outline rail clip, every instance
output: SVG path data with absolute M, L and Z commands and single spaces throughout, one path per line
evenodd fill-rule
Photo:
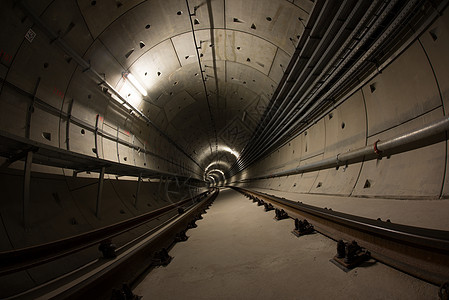
M 341 239 L 337 244 L 337 254 L 330 261 L 336 265 L 344 271 L 347 272 L 356 267 L 371 257 L 370 252 L 363 248 L 358 245 L 356 241 L 352 241 L 351 243 L 346 243 Z

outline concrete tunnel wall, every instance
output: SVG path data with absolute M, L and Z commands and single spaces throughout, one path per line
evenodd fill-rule
M 110 92 L 99 90 L 96 82 L 88 77 L 81 68 L 64 54 L 62 50 L 48 42 L 48 37 L 37 26 L 32 27 L 36 34 L 32 44 L 22 38 L 33 23 L 28 19 L 21 23 L 20 10 L 3 9 L 0 16 L 6 27 L 2 32 L 8 35 L 2 36 L 2 53 L 0 69 L 0 76 L 7 79 L 10 84 L 1 83 L 0 108 L 0 128 L 18 136 L 27 137 L 26 128 L 28 107 L 33 96 L 42 104 L 35 106 L 31 116 L 29 138 L 39 142 L 91 156 L 127 164 L 183 175 L 189 174 L 202 179 L 201 169 L 177 149 L 153 127 L 112 103 Z M 99 42 L 90 45 L 81 39 L 73 43 L 79 53 L 86 53 L 85 58 L 92 62 L 92 69 L 101 66 L 105 78 L 116 84 L 121 80 L 121 73 L 112 57 L 100 55 Z M 98 128 L 116 138 L 121 142 L 98 136 L 96 148 L 94 129 L 99 115 Z M 155 155 L 140 153 L 125 143 L 140 147 Z M 67 130 L 67 118 L 61 117 L 62 112 L 71 115 L 72 120 Z M 82 31 L 75 36 L 87 36 L 87 28 L 76 28 Z M 12 53 L 17 53 L 13 58 Z
M 307 194 L 414 199 L 431 199 L 446 198 L 448 194 L 447 154 L 446 142 L 442 142 L 382 159 L 353 164 L 344 167 L 329 169 L 292 176 L 255 181 L 247 184 L 237 183 L 241 180 L 272 173 L 325 158 L 387 138 L 427 123 L 444 115 L 448 100 L 449 76 L 447 69 L 449 62 L 445 54 L 449 49 L 448 18 L 447 11 L 402 54 L 370 82 L 352 95 L 329 115 L 319 121 L 305 132 L 262 160 L 226 181 L 231 184 Z M 8 36 L 2 36 L 2 41 L 9 41 L 2 48 L 0 74 L 15 86 L 1 82 L 0 107 L 0 125 L 2 129 L 19 136 L 26 137 L 26 122 L 28 106 L 33 94 L 45 104 L 34 107 L 31 119 L 29 138 L 43 143 L 95 157 L 167 172 L 192 175 L 198 178 L 202 176 L 200 168 L 176 149 L 152 127 L 133 117 L 111 103 L 109 94 L 99 91 L 95 82 L 91 80 L 56 47 L 52 46 L 42 32 L 35 28 L 37 35 L 32 44 L 23 40 L 23 35 L 32 23 L 26 19 L 21 23 L 15 14 L 2 10 L 1 16 L 7 25 Z M 110 57 L 96 55 L 96 49 L 102 46 L 95 43 L 89 48 L 79 40 L 80 50 L 85 50 L 86 57 L 92 60 L 93 67 L 110 65 L 111 71 L 106 67 L 105 76 L 114 83 L 119 81 Z M 100 128 L 125 142 L 142 147 L 157 155 L 141 153 L 123 143 L 98 136 L 96 150 L 94 130 L 98 114 Z M 72 177 L 71 170 L 34 166 L 35 171 Z M 72 121 L 67 132 L 66 118 L 61 117 L 60 112 L 70 113 L 87 126 L 81 127 Z M 82 175 L 95 178 L 98 174 Z M 19 161 L 15 168 L 23 168 Z M 18 53 L 14 58 L 7 53 Z M 2 215 L 10 215 L 5 210 Z M 370 186 L 365 188 L 367 180 Z M 20 11 L 13 12 L 20 15 Z
M 424 147 L 376 160 L 361 162 L 342 167 L 277 178 L 245 182 L 239 181 L 272 173 L 326 158 L 388 138 L 436 120 L 445 114 L 449 99 L 449 19 L 447 10 L 410 47 L 367 84 L 353 94 L 341 105 L 302 134 L 242 172 L 227 180 L 227 184 L 263 190 L 271 189 L 272 193 L 285 192 L 312 196 L 311 203 L 323 195 L 337 196 L 328 201 L 337 201 L 341 198 L 367 199 L 384 198 L 388 201 L 426 200 L 446 201 L 449 195 L 449 180 L 447 164 L 448 149 L 446 140 Z M 20 24 L 20 18 L 2 9 L 0 15 L 7 27 L 8 36 L 1 36 L 2 48 L 0 75 L 15 86 L 0 81 L 0 129 L 25 138 L 28 107 L 34 94 L 44 104 L 35 106 L 31 119 L 29 139 L 90 156 L 166 172 L 202 178 L 202 170 L 172 145 L 152 127 L 110 103 L 109 95 L 98 90 L 96 83 L 85 76 L 80 68 L 65 59 L 64 53 L 50 44 L 44 34 L 37 28 L 32 28 L 38 33 L 32 44 L 24 41 L 23 36 L 31 25 L 29 19 Z M 98 174 L 82 174 L 73 179 L 71 170 L 33 165 L 30 229 L 25 231 L 21 223 L 21 195 L 23 162 L 16 162 L 9 171 L 0 171 L 1 202 L 0 251 L 20 248 L 77 234 L 135 216 L 178 200 L 185 195 L 204 191 L 206 187 L 180 189 L 176 184 L 157 180 L 142 184 L 137 209 L 133 206 L 136 184 L 135 178 L 120 178 L 106 175 L 101 218 L 95 218 L 96 185 Z M 92 248 L 59 262 L 10 276 L 8 280 L 10 290 L 34 286 L 99 256 L 97 250 Z M 78 41 L 79 52 L 92 59 L 93 67 L 106 66 L 105 75 L 114 84 L 120 80 L 111 57 L 96 56 L 100 42 L 88 47 L 88 42 Z M 123 141 L 119 142 L 99 136 L 96 149 L 94 130 L 98 114 L 99 128 Z M 69 113 L 86 126 L 71 123 L 67 132 L 66 120 L 59 112 Z M 129 233 L 115 243 L 125 242 L 151 226 L 152 224 Z M 155 154 L 142 154 L 124 142 L 144 148 Z M 448 229 L 449 225 L 441 221 L 440 227 Z M 387 205 L 377 210 L 387 210 L 392 207 Z M 432 219 L 431 210 L 426 217 Z
M 274 194 L 281 192 L 290 192 L 294 194 L 282 194 L 300 201 L 306 195 L 315 195 L 307 203 L 321 205 L 317 200 L 323 195 L 342 196 L 333 198 L 325 202 L 332 207 L 332 203 L 342 202 L 344 197 L 359 198 L 358 202 L 348 202 L 347 206 L 354 205 L 362 206 L 369 202 L 361 198 L 376 198 L 409 200 L 414 199 L 447 199 L 449 191 L 447 160 L 448 150 L 444 132 L 440 137 L 441 141 L 427 146 L 377 159 L 302 174 L 255 180 L 250 179 L 290 169 L 327 158 L 368 145 L 373 145 L 376 141 L 388 139 L 414 129 L 418 129 L 446 115 L 449 102 L 449 59 L 446 53 L 449 53 L 449 17 L 446 10 L 428 29 L 385 69 L 366 84 L 351 95 L 346 95 L 347 100 L 294 139 L 227 181 L 230 184 L 243 187 L 269 190 Z M 447 230 L 449 224 L 442 219 L 438 227 Z M 392 209 L 389 205 L 377 208 L 377 212 Z M 436 217 L 432 214 L 427 214 L 427 222 Z M 351 210 L 341 204 L 342 211 Z M 436 207 L 432 213 L 439 213 Z M 410 202 L 403 201 L 405 207 Z M 369 218 L 378 216 L 368 214 Z M 421 226 L 429 225 L 425 222 Z
M 29 211 L 29 227 L 24 229 L 22 221 L 22 194 L 17 192 L 21 190 L 23 178 L 22 172 L 11 171 L 0 174 L 0 188 L 2 192 L 0 207 L 2 225 L 0 229 L 0 252 L 46 243 L 82 233 L 122 221 L 165 206 L 207 190 L 203 187 L 193 187 L 183 186 L 181 182 L 177 183 L 165 180 L 144 180 L 141 184 L 137 206 L 134 207 L 137 183 L 135 178 L 129 178 L 117 179 L 111 175 L 104 183 L 103 196 L 99 218 L 95 214 L 98 179 L 87 177 L 73 177 L 50 174 L 39 172 L 32 173 L 31 184 L 31 195 Z M 37 267 L 2 277 L 2 284 L 0 288 L 0 295 L 12 295 L 46 282 L 51 279 L 64 274 L 98 258 L 101 254 L 97 246 L 93 246 L 77 253 Z M 164 221 L 178 213 L 169 213 L 137 228 L 127 232 L 113 239 L 113 243 L 120 247 Z
M 171 179 L 179 175 L 202 179 L 202 169 L 177 149 L 158 131 L 124 109 L 112 103 L 110 94 L 99 89 L 96 82 L 84 74 L 82 69 L 49 41 L 47 36 L 28 19 L 24 19 L 21 11 L 9 3 L 1 3 L 5 9 L 0 9 L 0 17 L 5 28 L 0 32 L 0 77 L 7 81 L 0 80 L 0 130 L 8 133 L 52 146 L 97 158 L 150 169 L 173 175 Z M 22 219 L 23 161 L 18 161 L 0 171 L 2 197 L 0 201 L 0 252 L 44 243 L 75 235 L 112 224 L 156 209 L 205 191 L 206 186 L 189 186 L 166 178 L 143 180 L 139 194 L 139 201 L 134 208 L 137 184 L 137 177 L 119 177 L 106 175 L 99 218 L 95 217 L 95 209 L 99 174 L 94 172 L 79 173 L 75 179 L 71 170 L 32 164 L 30 205 L 28 213 L 29 228 L 24 228 Z M 0 295 L 15 293 L 42 283 L 95 259 L 100 255 L 96 246 L 79 253 L 36 268 L 3 277 Z M 115 83 L 121 79 L 120 72 L 116 72 L 112 58 L 99 55 L 97 42 L 91 46 L 81 39 L 72 43 L 79 53 L 86 53 L 86 57 L 92 60 L 92 67 L 102 66 L 108 79 Z M 170 216 L 166 216 L 120 236 L 112 241 L 119 246 L 124 244 Z M 37 35 L 31 44 L 23 38 L 31 26 Z M 98 129 L 115 138 L 109 138 L 94 135 L 98 117 Z M 77 37 L 88 31 L 85 27 L 76 26 Z M 29 110 L 31 114 L 28 133 L 27 120 Z M 145 149 L 146 153 L 136 150 L 135 146 Z M 6 157 L 0 157 L 0 165 L 6 161 Z M 63 114 L 70 115 L 70 122 Z

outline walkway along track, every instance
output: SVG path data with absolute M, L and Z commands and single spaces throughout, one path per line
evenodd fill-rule
M 418 278 L 440 286 L 449 280 L 449 231 L 436 230 L 403 225 L 351 215 L 317 207 L 259 192 L 236 187 L 232 188 L 248 197 L 262 200 L 284 210 L 293 218 L 306 219 L 313 225 L 318 232 L 335 240 L 357 241 L 359 245 L 371 252 L 371 256 L 377 260 Z

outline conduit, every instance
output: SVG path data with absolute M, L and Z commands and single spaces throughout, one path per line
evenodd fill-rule
M 426 141 L 424 140 L 430 138 L 449 130 L 449 116 L 445 116 L 439 120 L 429 124 L 419 129 L 414 130 L 384 141 L 376 141 L 374 144 L 353 150 L 338 154 L 334 157 L 303 165 L 295 168 L 272 174 L 250 179 L 250 180 L 254 180 L 271 178 L 298 174 L 315 171 L 328 168 L 336 167 L 376 158 L 381 158 L 385 152 L 393 152 L 391 151 L 404 152 L 412 149 L 415 147 L 410 147 L 403 149 L 399 149 L 405 146 L 409 146 L 413 143 Z

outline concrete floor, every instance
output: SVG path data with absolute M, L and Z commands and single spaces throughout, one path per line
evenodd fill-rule
M 315 234 L 298 238 L 291 233 L 294 226 L 292 219 L 277 221 L 273 220 L 274 212 L 265 213 L 263 209 L 233 190 L 226 189 L 221 191 L 218 197 L 203 219 L 197 222 L 198 227 L 187 232 L 190 237 L 187 242 L 176 244 L 169 254 L 175 258 L 167 267 L 156 268 L 147 275 L 134 290 L 135 294 L 143 296 L 143 299 L 325 299 L 330 297 L 334 299 L 438 299 L 438 287 L 423 282 L 377 262 L 369 262 L 364 266 L 345 273 L 328 261 L 336 253 L 336 243 L 320 234 Z

